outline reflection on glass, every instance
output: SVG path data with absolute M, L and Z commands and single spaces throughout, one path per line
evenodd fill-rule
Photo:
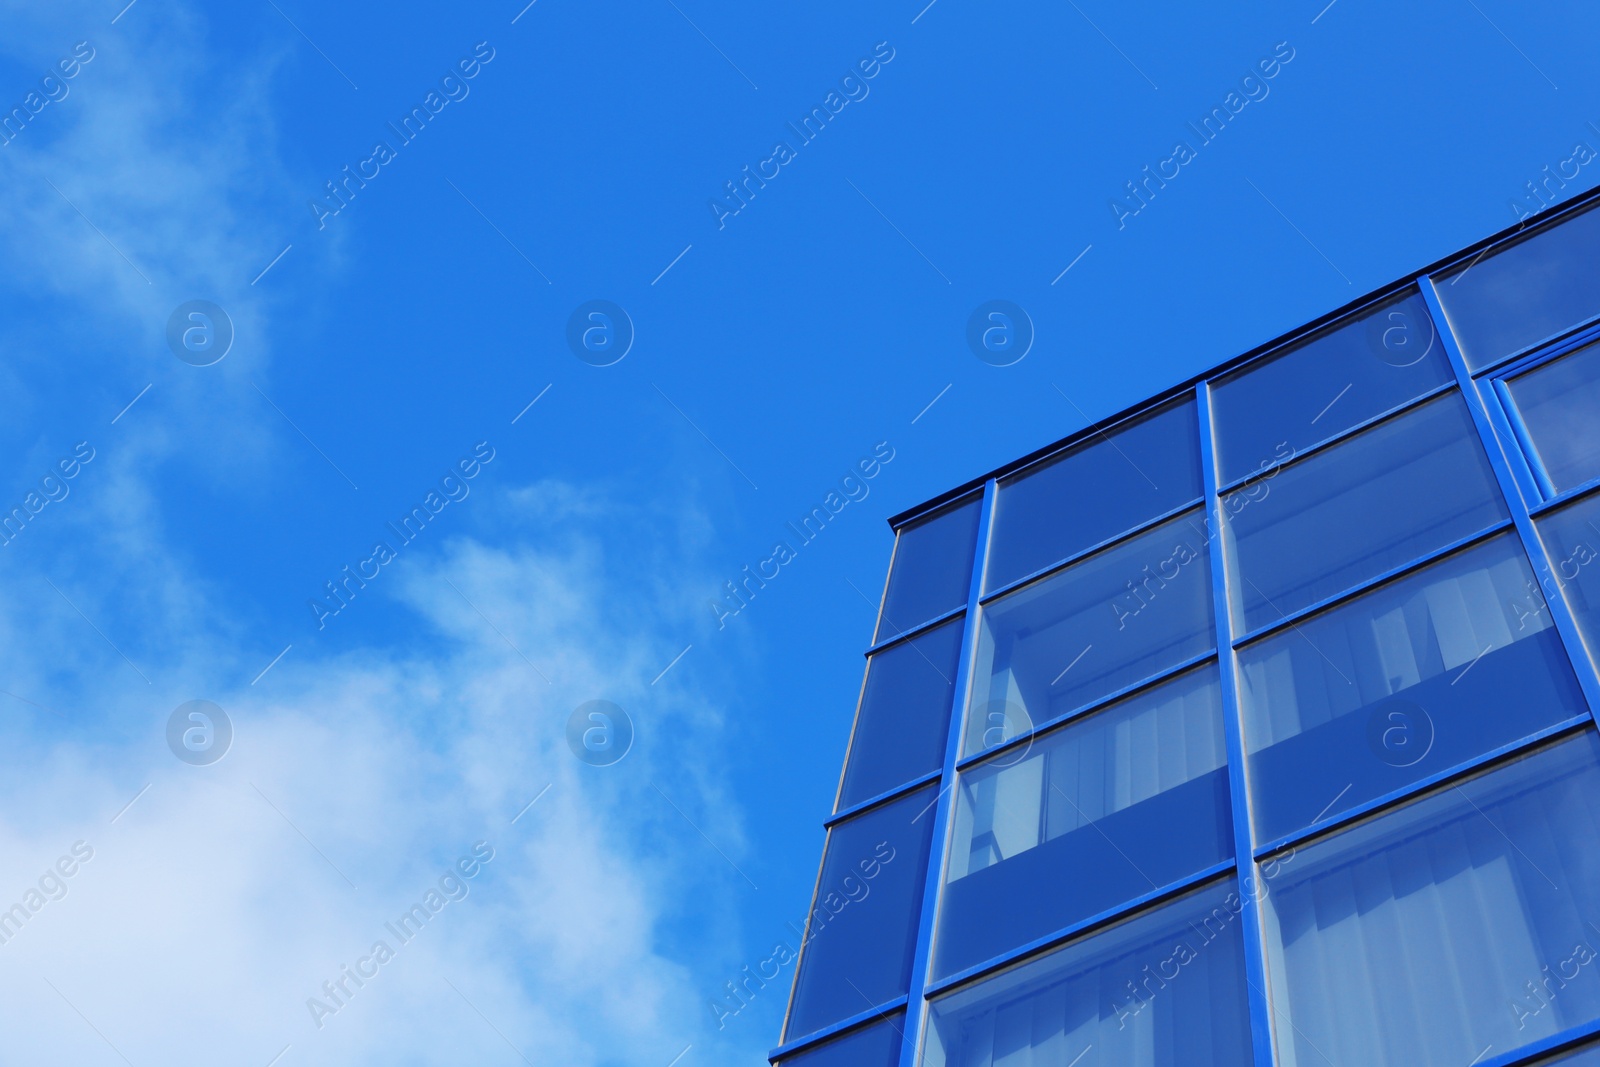
M 880 643 L 967 603 L 976 544 L 981 498 L 975 497 L 965 503 L 920 520 L 899 530 L 888 583 L 874 641 Z
M 1092 1046 L 1093 1052 L 1081 1062 L 1129 1067 L 1235 1067 L 1252 1062 L 1239 902 L 1231 878 L 933 1000 L 921 1067 L 1011 1067 L 1015 1065 L 1072 1065 Z
M 904 1027 L 904 1012 L 897 1012 L 874 1024 L 855 1030 L 840 1038 L 834 1039 L 779 1061 L 779 1067 L 897 1067 Z
M 945 751 L 964 619 L 960 617 L 870 657 L 840 797 L 840 809 L 860 803 L 941 767 Z
M 1600 313 L 1600 211 L 1589 209 L 1482 258 L 1473 260 L 1437 280 L 1436 288 L 1469 366 L 1477 370 Z
M 1218 670 L 1213 664 L 1073 722 L 1021 750 L 1009 751 L 962 774 L 936 944 L 936 974 L 947 976 L 1196 873 L 1233 855 Z
M 930 786 L 834 826 L 829 833 L 820 882 L 806 926 L 785 1040 L 794 1040 L 908 993 L 913 950 L 928 860 L 936 786 Z
M 1279 1063 L 1287 1067 L 1405 1067 L 1470 1063 L 1490 1045 L 1497 1056 L 1600 1016 L 1600 934 L 1592 923 L 1600 913 L 1600 745 L 1590 732 L 1297 850 L 1263 871 L 1269 976 Z
M 1541 516 L 1536 522 L 1554 571 L 1553 577 L 1545 579 L 1545 595 L 1555 595 L 1557 588 L 1566 601 L 1575 618 L 1591 658 L 1600 663 L 1600 495 L 1590 495 L 1572 504 Z
M 1226 483 L 1280 464 L 1311 445 L 1336 436 L 1356 424 L 1392 410 L 1454 377 L 1423 300 L 1412 291 L 1297 345 L 1212 387 L 1219 481 Z
M 1508 389 L 1529 434 L 1537 457 L 1557 493 L 1600 477 L 1600 345 L 1591 345 L 1508 381 Z
M 1258 843 L 1269 841 L 1378 797 L 1584 712 L 1583 698 L 1526 557 L 1514 537 L 1506 534 L 1386 585 L 1239 651 L 1240 697 Z
M 1454 391 L 1365 431 L 1223 498 L 1229 529 L 1230 590 L 1235 592 L 1235 632 L 1250 631 L 1505 519 L 1507 512 L 1464 402 Z
M 1000 485 L 985 589 L 997 588 L 1099 544 L 1139 524 L 1196 500 L 1202 495 L 1197 417 L 1192 399 L 1085 441 L 1061 456 Z
M 1215 647 L 1206 523 L 1197 510 L 1146 531 L 988 604 L 983 612 L 965 744 L 967 753 L 990 747 L 1039 724 L 1115 692 Z

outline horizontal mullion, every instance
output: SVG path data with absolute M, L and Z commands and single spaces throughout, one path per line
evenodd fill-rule
M 1452 379 L 1439 384 L 1400 405 L 1370 417 L 1343 430 L 1334 436 L 1317 442 L 1295 453 L 1292 457 L 1277 464 L 1273 470 L 1280 471 L 1296 465 L 1333 446 L 1345 441 L 1353 436 L 1414 409 L 1437 397 L 1456 389 L 1458 384 Z M 1218 488 L 1218 496 L 1222 497 L 1253 481 L 1262 478 L 1266 472 L 1259 470 L 1234 480 Z
M 1574 502 L 1600 488 L 1600 477 L 1582 483 L 1528 509 L 1531 517 L 1536 517 Z
M 1534 1062 L 1552 1054 L 1575 1051 L 1587 1041 L 1600 1034 L 1600 1019 L 1569 1028 L 1549 1037 L 1532 1042 L 1512 1051 L 1482 1061 L 1476 1067 L 1513 1067 Z
M 1600 313 L 1556 332 L 1536 342 L 1497 359 L 1483 368 L 1470 370 L 1474 380 L 1489 376 L 1498 378 L 1516 376 L 1542 363 L 1566 354 L 1600 337 Z
M 830 829 L 835 825 L 882 805 L 900 798 L 924 786 L 937 781 L 941 775 L 941 770 L 937 768 L 918 777 L 907 783 L 837 811 L 824 820 L 824 827 Z
M 1233 870 L 1236 862 L 1230 859 L 1213 865 L 1054 932 L 1026 943 L 1012 950 L 928 984 L 925 995 L 929 998 L 959 985 L 977 980 L 1034 954 L 1042 954 L 1049 949 L 1127 917 L 1133 913 L 1165 902 Z
M 1312 838 L 1328 836 L 1366 818 L 1400 806 L 1426 792 L 1470 777 L 1542 743 L 1567 735 L 1576 735 L 1592 724 L 1591 716 L 1584 713 L 1536 731 L 1517 740 L 1488 750 L 1473 758 L 1440 771 L 1289 834 L 1257 847 L 1252 857 L 1258 862 L 1269 859 L 1278 852 L 1308 843 Z
M 905 993 L 896 998 L 779 1046 L 768 1053 L 769 1064 L 781 1058 L 791 1056 L 846 1032 L 887 1016 L 906 1007 L 909 998 Z
M 1509 517 L 1498 521 L 1472 534 L 1435 549 L 1402 565 L 1390 568 L 1347 589 L 1307 606 L 1288 613 L 1276 620 L 1258 627 L 1235 639 L 1232 646 L 1236 650 L 1294 625 L 1312 616 L 1356 598 L 1409 573 L 1440 561 L 1449 556 L 1474 546 L 1514 527 L 1514 520 Z
M 983 605 L 1023 586 L 1058 572 L 1102 551 L 1147 531 L 1188 511 L 1200 508 L 1204 505 L 1204 496 L 1199 496 L 1154 517 L 1143 521 L 1093 545 L 1070 554 L 1062 559 L 982 594 L 978 603 Z
M 869 647 L 864 654 L 869 657 L 898 644 L 911 640 L 924 634 L 942 624 L 960 616 L 965 612 L 967 605 L 963 604 L 955 608 L 945 612 L 928 621 L 919 624 L 901 633 L 897 634 Z
M 1218 652 L 1213 648 L 1124 687 L 1037 724 L 1027 731 L 1002 743 L 961 758 L 956 764 L 957 770 L 965 770 L 975 764 L 1003 754 L 1064 724 L 1097 712 L 1114 703 L 1170 680 L 1183 673 L 1215 659 Z

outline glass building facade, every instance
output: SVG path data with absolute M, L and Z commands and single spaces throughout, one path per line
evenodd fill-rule
M 1600 1067 L 1600 575 L 1600 196 L 1589 196 L 1487 241 L 1156 398 L 894 519 L 895 547 L 783 1032 L 771 1062 L 790 1067 L 1510 1067 L 1529 1063 Z

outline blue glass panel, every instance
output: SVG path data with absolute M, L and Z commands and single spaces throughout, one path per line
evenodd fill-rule
M 1512 535 L 1503 535 L 1384 586 L 1239 650 L 1239 690 L 1258 843 L 1272 840 L 1407 785 L 1584 712 L 1582 694 L 1523 551 Z
M 870 659 L 841 792 L 840 809 L 864 801 L 942 767 L 962 635 L 962 618 L 958 618 L 875 655 Z
M 1468 364 L 1476 370 L 1600 313 L 1600 211 L 1590 209 L 1446 274 L 1435 285 Z
M 780 1067 L 894 1067 L 898 1064 L 904 1025 L 904 1012 L 897 1012 L 876 1023 L 850 1032 L 846 1035 L 778 1061 Z
M 1278 1062 L 1285 1067 L 1441 1067 L 1497 1056 L 1600 1017 L 1600 872 L 1600 745 L 1591 729 L 1574 738 L 1263 864 L 1257 891 L 1262 897 Z
M 880 643 L 966 604 L 974 561 L 981 497 L 903 527 L 898 534 L 890 575 L 874 641 Z
M 1235 632 L 1255 629 L 1504 519 L 1508 513 L 1463 400 L 1453 391 L 1223 497 L 1229 528 L 1230 590 L 1234 594 Z
M 931 1001 L 922 1067 L 975 1067 L 1123 1065 L 1127 1067 L 1240 1067 L 1252 1062 L 1239 902 L 1231 878 Z
M 831 828 L 817 895 L 808 918 L 785 1040 L 789 1042 L 906 994 L 928 860 L 936 786 L 929 786 Z
M 1000 487 L 985 588 L 998 588 L 1105 541 L 1145 521 L 1197 500 L 1202 494 L 1197 417 L 1194 403 L 1190 400 L 1089 439 L 1064 454 L 1005 483 Z
M 1591 658 L 1600 663 L 1600 495 L 1590 495 L 1574 503 L 1540 517 L 1537 526 L 1555 574 L 1545 580 L 1545 593 L 1553 596 L 1557 587 L 1573 613 Z
M 1197 510 L 1139 534 L 987 604 L 982 616 L 965 748 L 971 754 L 1212 649 L 1215 644 L 1209 559 L 1203 517 Z
M 1508 381 L 1508 388 L 1534 447 L 1536 455 L 1558 494 L 1600 476 L 1600 345 L 1591 345 Z
M 1361 422 L 1401 406 L 1454 377 L 1423 300 L 1414 291 L 1384 303 L 1353 320 L 1348 320 L 1212 387 L 1219 478 L 1224 484 L 1282 463 L 1312 445 L 1335 436 Z
M 1212 664 L 1071 723 L 1024 748 L 1004 753 L 962 774 L 938 928 L 935 972 L 942 976 L 960 971 L 1187 877 L 1233 855 L 1218 670 Z

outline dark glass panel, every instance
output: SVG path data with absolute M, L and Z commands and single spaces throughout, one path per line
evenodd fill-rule
M 1553 596 L 1558 588 L 1573 613 L 1591 659 L 1600 659 L 1600 576 L 1600 495 L 1592 495 L 1539 517 L 1537 526 L 1555 574 L 1545 579 L 1544 592 Z
M 975 497 L 965 503 L 917 521 L 899 530 L 889 579 L 876 632 L 875 644 L 887 640 L 967 603 L 977 537 L 981 497 Z
M 1196 407 L 1190 400 L 1090 438 L 1058 458 L 1051 459 L 1000 485 L 986 588 L 997 588 L 1105 541 L 1137 525 L 1199 498 L 1202 492 Z
M 958 618 L 870 657 L 841 794 L 840 809 L 852 806 L 940 768 L 944 760 L 964 619 Z
M 880 1021 L 778 1061 L 779 1067 L 894 1067 L 898 1064 L 905 1020 L 904 1012 L 897 1012 Z
M 1507 386 L 1533 445 L 1534 451 L 1558 494 L 1600 476 L 1600 345 L 1590 345 L 1509 381 Z
M 936 786 L 930 786 L 834 826 L 829 833 L 820 884 L 808 921 L 785 1038 L 789 1042 L 907 993 L 929 854 Z

